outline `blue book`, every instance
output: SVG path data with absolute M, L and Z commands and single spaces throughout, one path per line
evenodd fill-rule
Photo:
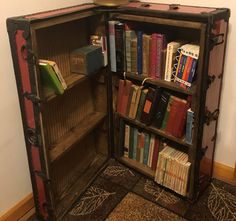
M 138 130 L 139 129 L 135 128 L 133 130 L 133 155 L 132 157 L 135 161 L 136 159 L 137 152 L 138 140 Z
M 184 70 L 187 59 L 187 56 L 186 55 L 182 55 L 180 62 L 179 69 L 178 68 L 178 73 L 177 77 L 180 79 L 182 79 L 182 77 Z
M 145 137 L 144 143 L 144 147 L 143 162 L 146 166 L 148 162 L 149 153 L 150 141 L 150 135 L 148 133 L 144 133 Z
M 192 83 L 194 75 L 195 75 L 195 73 L 197 65 L 197 59 L 193 59 L 192 64 L 189 75 L 188 82 L 191 83 Z
M 137 71 L 140 76 L 142 73 L 143 67 L 142 69 L 143 55 L 142 49 L 143 47 L 143 35 L 142 31 L 138 31 L 137 34 Z
M 193 127 L 194 121 L 193 123 L 194 119 L 194 112 L 190 109 L 188 109 L 187 114 L 186 127 L 185 142 L 189 144 L 192 144 L 193 134 Z
M 133 151 L 134 137 L 134 128 L 132 127 L 130 127 L 130 131 L 129 144 L 129 150 L 128 155 L 130 159 L 133 159 Z

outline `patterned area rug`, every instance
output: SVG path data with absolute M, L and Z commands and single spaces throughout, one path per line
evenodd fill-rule
M 77 201 L 71 208 L 67 215 L 61 220 L 66 221 L 139 221 L 181 221 L 185 220 L 196 221 L 236 221 L 236 187 L 227 184 L 217 180 L 213 180 L 211 184 L 208 188 L 195 204 L 191 204 L 187 201 L 179 196 L 159 186 L 151 180 L 145 178 L 138 173 L 113 160 L 87 190 Z M 34 216 L 28 220 L 33 221 L 37 220 Z

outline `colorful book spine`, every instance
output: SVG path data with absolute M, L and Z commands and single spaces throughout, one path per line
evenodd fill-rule
M 129 142 L 129 148 L 128 157 L 131 159 L 133 159 L 133 155 L 134 143 L 134 128 L 132 127 L 130 127 L 130 131 Z
M 156 170 L 158 157 L 159 143 L 160 143 L 158 138 L 155 138 L 155 140 L 153 154 L 151 165 L 151 169 L 154 171 Z
M 118 73 L 123 73 L 125 69 L 124 65 L 125 63 L 125 49 L 124 45 L 125 37 L 125 29 L 124 31 L 125 26 L 124 24 L 119 22 L 120 23 L 115 24 L 115 37 L 116 55 L 116 69 Z
M 126 124 L 125 127 L 125 132 L 124 147 L 124 157 L 128 158 L 129 154 L 129 147 L 130 133 L 130 126 Z
M 133 38 L 135 39 L 131 40 L 131 72 L 136 74 L 137 72 L 137 38 Z
M 162 124 L 161 129 L 164 130 L 166 129 L 166 126 L 168 121 L 171 108 L 173 100 L 173 96 L 170 96 L 168 104 L 166 110 L 164 118 Z
M 145 124 L 150 125 L 152 122 L 154 117 L 157 104 L 158 100 L 159 97 L 160 99 L 161 89 L 162 88 L 156 87 L 158 88 L 154 89 L 150 87 L 148 90 L 148 91 L 145 102 L 143 110 L 140 121 Z
M 149 149 L 148 158 L 148 162 L 147 163 L 148 167 L 150 167 L 151 169 L 152 164 L 153 154 L 155 142 L 155 135 L 151 134 L 150 141 Z
M 190 109 L 188 109 L 187 114 L 186 130 L 185 137 L 185 142 L 189 144 L 192 144 L 193 137 L 193 133 L 194 119 L 194 112 Z
M 135 89 L 135 85 L 132 85 L 129 93 L 127 105 L 126 112 L 126 116 L 129 116 L 130 111 L 132 103 L 133 95 L 135 92 L 136 94 Z
M 62 94 L 64 93 L 64 89 L 54 70 L 51 65 L 47 64 L 49 63 L 39 62 L 39 68 L 42 80 L 43 85 L 48 88 L 52 89 L 56 94 Z
M 176 76 L 178 73 L 179 66 L 179 62 L 181 58 L 182 54 L 181 53 L 181 47 L 177 49 L 177 50 L 173 64 L 172 78 L 173 78 L 175 82 L 176 80 Z
M 157 34 L 155 33 L 151 35 L 151 48 L 150 53 L 151 51 L 150 56 L 150 77 L 155 78 L 156 76 L 156 72 L 157 56 Z
M 139 162 L 142 163 L 143 163 L 144 157 L 144 153 L 145 139 L 145 134 L 143 133 L 141 133 L 139 142 L 140 156 Z
M 133 148 L 133 152 L 132 159 L 136 160 L 138 142 L 138 129 L 136 128 L 134 128 L 134 132 L 132 133 L 134 133 Z
M 168 92 L 164 91 L 161 94 L 160 99 L 159 97 L 159 102 L 158 102 L 155 114 L 154 119 L 153 125 L 158 128 L 161 128 L 162 124 L 166 111 L 169 100 L 170 94 Z
M 117 22 L 119 21 L 110 21 L 108 22 L 109 24 L 109 39 L 110 53 L 110 57 L 111 71 L 115 72 L 117 71 L 116 66 L 116 52 L 115 35 L 115 24 L 119 23 Z
M 126 79 L 124 83 L 123 90 L 121 100 L 120 114 L 125 115 L 126 115 L 127 111 L 128 101 L 131 89 L 132 83 L 131 81 L 127 80 Z
M 147 93 L 148 93 L 148 89 L 145 89 L 141 90 L 140 100 L 138 106 L 136 117 L 136 119 L 140 121 L 141 117 L 145 102 Z
M 151 36 L 146 34 L 144 34 L 143 37 L 143 68 L 142 73 L 144 76 L 148 76 L 149 72 L 149 68 L 150 52 Z
M 143 46 L 143 35 L 142 31 L 138 31 L 137 34 L 137 72 L 140 76 L 142 74 L 143 66 L 143 54 L 142 50 Z
M 156 47 L 157 45 L 156 56 L 156 73 L 155 77 L 159 79 L 161 78 L 162 72 L 161 74 L 162 68 L 161 70 L 162 60 L 162 51 L 164 47 L 164 35 L 162 34 L 157 34 L 157 43 Z
M 144 147 L 143 160 L 143 164 L 147 165 L 148 163 L 149 152 L 150 142 L 150 135 L 148 133 L 144 133 L 145 137 L 144 143 Z
M 138 106 L 140 99 L 142 88 L 142 86 L 137 86 L 137 90 L 135 99 L 133 104 L 131 108 L 130 117 L 131 119 L 135 119 L 137 114 Z
M 134 30 L 126 30 L 125 33 L 126 45 L 125 43 L 126 51 L 126 70 L 127 72 L 131 72 L 131 44 L 132 40 L 136 38 L 136 35 Z
M 176 42 L 174 41 L 169 43 L 168 42 L 167 49 L 166 59 L 165 66 L 165 73 L 164 80 L 169 81 L 169 83 L 172 79 L 172 74 L 174 62 L 175 57 L 177 50 L 180 46 L 180 42 Z

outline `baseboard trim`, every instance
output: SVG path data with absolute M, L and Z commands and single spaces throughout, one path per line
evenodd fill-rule
M 6 213 L 2 216 L 0 216 L 0 220 L 3 221 L 13 221 L 18 220 L 33 208 L 34 206 L 33 194 L 31 193 L 13 207 Z M 214 162 L 214 166 L 213 175 L 214 178 L 218 179 L 233 185 L 236 185 L 236 167 L 234 168 L 227 166 L 217 162 Z M 205 159 L 203 160 L 208 160 L 206 159 Z
M 19 202 L 3 215 L 1 217 L 0 215 L 0 220 L 3 221 L 16 221 L 18 220 L 34 207 L 34 205 L 33 194 L 31 193 Z
M 213 177 L 217 179 L 221 180 L 233 185 L 236 185 L 236 167 L 234 168 L 228 166 L 217 162 L 214 162 L 213 171 Z

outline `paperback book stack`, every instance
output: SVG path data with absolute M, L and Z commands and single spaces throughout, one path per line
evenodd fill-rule
M 186 196 L 187 192 L 187 189 L 189 173 L 191 164 L 188 160 L 188 155 L 171 147 L 167 146 L 159 153 L 158 158 L 157 167 L 155 177 L 155 181 L 160 184 L 171 189 L 176 192 L 184 196 Z

